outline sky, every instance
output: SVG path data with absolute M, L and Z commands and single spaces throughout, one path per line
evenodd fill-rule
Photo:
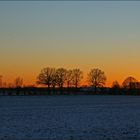
M 113 81 L 118 80 L 121 84 L 127 76 L 132 76 L 139 80 L 140 80 L 140 67 L 139 63 L 140 57 L 139 53 L 140 51 L 140 2 L 138 1 L 86 1 L 20 1 L 0 1 L 0 75 L 3 75 L 3 81 L 12 82 L 17 76 L 23 77 L 25 84 L 34 84 L 41 69 L 48 66 L 51 67 L 63 67 L 68 69 L 75 68 L 80 68 L 85 73 L 85 77 L 84 81 L 86 81 L 86 74 L 93 68 L 99 68 L 104 71 L 107 77 L 107 81 L 106 85 L 110 86 Z

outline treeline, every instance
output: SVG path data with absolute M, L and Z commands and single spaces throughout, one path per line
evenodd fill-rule
M 140 88 L 120 88 L 116 87 L 108 88 L 105 87 L 97 88 L 95 92 L 95 88 L 90 87 L 84 88 L 83 87 L 77 88 L 65 88 L 65 86 L 62 90 L 62 88 L 54 88 L 32 87 L 24 87 L 22 88 L 0 88 L 0 96 L 15 96 L 19 95 L 20 96 L 29 96 L 52 95 L 50 96 L 55 95 L 140 95 Z
M 123 94 L 130 95 L 138 95 L 140 92 L 140 83 L 133 77 L 128 77 L 123 81 L 122 85 L 120 85 L 117 80 L 113 82 L 111 88 L 105 87 L 105 85 L 107 78 L 105 74 L 101 69 L 95 68 L 91 69 L 88 73 L 86 78 L 87 80 L 86 86 L 81 86 L 81 82 L 83 78 L 83 72 L 79 69 L 77 68 L 73 69 L 57 68 L 47 67 L 42 69 L 37 77 L 37 78 L 36 82 L 37 86 L 24 86 L 22 78 L 18 77 L 14 80 L 14 85 L 5 88 L 5 87 L 0 86 L 0 94 L 5 95 L 44 95 L 69 94 L 97 94 L 108 94 L 115 95 L 120 94 L 125 95 Z M 2 76 L 0 76 L 0 85 L 2 82 Z
M 47 88 L 53 87 L 51 88 L 55 88 L 57 87 L 62 88 L 67 86 L 68 88 L 71 87 L 75 87 L 75 88 L 79 87 L 81 81 L 83 77 L 83 73 L 80 69 L 76 69 L 68 70 L 64 68 L 59 68 L 57 69 L 48 67 L 43 69 L 42 69 L 38 77 L 37 78 L 37 84 L 39 85 L 43 85 L 49 87 Z
M 87 78 L 84 78 L 83 73 L 84 72 L 77 68 L 73 69 L 58 68 L 46 67 L 47 68 L 43 68 L 37 77 L 36 86 L 36 87 L 40 87 L 55 88 L 61 88 L 65 87 L 70 88 L 76 88 L 81 87 L 81 81 L 84 79 L 86 79 L 86 86 L 94 86 L 95 88 L 98 87 L 102 87 L 105 85 L 106 79 L 105 73 L 101 70 L 97 68 L 91 69 L 89 73 L 87 74 Z M 16 78 L 15 79 L 13 83 L 9 83 L 8 85 L 4 86 L 2 86 L 2 75 L 0 78 L 0 87 L 7 87 L 12 88 L 21 87 L 25 87 L 23 82 L 23 78 L 18 77 Z
M 42 69 L 38 77 L 37 78 L 37 84 L 42 85 L 46 85 L 49 89 L 50 87 L 54 88 L 58 87 L 59 88 L 67 87 L 68 88 L 76 88 L 80 87 L 81 80 L 83 79 L 83 72 L 79 69 L 70 69 L 68 70 L 63 68 L 59 68 L 57 69 L 48 67 L 43 69 Z M 87 76 L 87 79 L 89 86 L 95 87 L 95 90 L 98 87 L 103 87 L 105 85 L 106 79 L 105 73 L 101 70 L 97 68 L 93 69 L 91 69 Z

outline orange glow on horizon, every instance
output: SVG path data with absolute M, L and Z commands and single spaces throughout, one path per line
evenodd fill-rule
M 8 75 L 8 76 L 3 75 L 2 81 L 3 83 L 7 83 L 7 85 L 12 84 L 13 84 L 16 77 L 24 78 L 23 79 L 23 85 L 27 86 L 32 85 L 37 86 L 36 82 L 37 78 L 37 77 L 39 73 L 35 75 L 28 74 L 20 76 L 21 75 L 16 76 L 12 75 Z M 114 76 L 111 77 L 107 76 L 107 80 L 105 86 L 106 87 L 111 87 L 113 82 L 114 81 L 118 81 L 118 82 L 121 86 L 123 81 L 126 77 L 130 76 L 129 75 L 127 76 L 121 76 L 123 77 L 116 76 L 112 77 Z M 80 87 L 81 86 L 89 86 L 88 79 L 87 81 L 87 76 L 88 75 L 84 74 L 84 77 L 81 81 Z M 138 80 L 137 76 L 136 79 Z

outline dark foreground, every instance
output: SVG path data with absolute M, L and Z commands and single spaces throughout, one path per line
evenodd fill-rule
M 74 96 L 75 95 L 67 96 L 63 95 L 61 96 L 0 96 L 0 140 L 41 140 L 39 139 L 46 140 L 140 140 L 140 96 L 107 96 L 88 96 L 84 95 Z

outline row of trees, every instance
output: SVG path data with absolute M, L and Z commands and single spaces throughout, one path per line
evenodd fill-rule
M 38 77 L 37 78 L 37 84 L 41 85 L 45 85 L 49 88 L 51 87 L 55 88 L 56 86 L 60 88 L 63 88 L 65 86 L 69 88 L 70 87 L 75 87 L 75 88 L 79 87 L 80 84 L 82 79 L 83 79 L 83 72 L 79 69 L 72 69 L 68 70 L 64 68 L 59 68 L 57 69 L 53 68 L 47 67 L 43 69 L 42 69 Z M 101 87 L 105 85 L 106 79 L 105 73 L 101 70 L 97 68 L 93 69 L 92 68 L 88 74 L 88 81 L 91 86 L 95 87 L 95 90 L 97 87 Z
M 37 78 L 37 84 L 41 85 L 45 85 L 49 87 L 47 88 L 54 87 L 52 88 L 58 87 L 63 88 L 63 86 L 70 87 L 74 87 L 76 88 L 80 86 L 81 81 L 83 78 L 83 72 L 79 69 L 72 69 L 68 70 L 64 68 L 59 68 L 57 69 L 53 68 L 47 67 L 43 69 L 42 69 L 38 77 Z M 105 74 L 104 71 L 101 70 L 97 68 L 93 68 L 95 69 L 91 69 L 89 73 L 87 75 L 87 79 L 89 86 L 91 86 L 95 88 L 95 92 L 98 87 L 103 87 L 105 84 L 107 79 Z M 123 82 L 121 86 L 118 82 L 119 81 L 114 81 L 112 84 L 112 88 L 125 88 L 129 89 L 140 88 L 140 82 L 133 77 L 129 76 L 131 77 L 127 77 Z
M 64 68 L 60 68 L 56 69 L 57 68 L 45 67 L 47 68 L 43 68 L 37 78 L 37 82 L 35 82 L 39 85 L 47 86 L 49 88 L 54 88 L 56 87 L 63 88 L 64 86 L 68 88 L 72 87 L 77 88 L 81 85 L 81 82 L 83 78 L 83 72 L 79 69 L 70 69 L 68 70 Z M 96 91 L 97 87 L 102 87 L 105 85 L 107 77 L 106 79 L 105 72 L 97 68 L 93 68 L 95 69 L 91 69 L 87 76 L 88 85 L 94 87 Z M 125 88 L 129 89 L 140 88 L 140 82 L 133 77 L 129 76 L 131 77 L 127 77 L 123 82 L 121 86 L 118 82 L 119 81 L 114 81 L 112 84 L 112 88 Z M 11 84 L 6 85 L 8 86 L 2 86 L 4 85 L 2 81 L 2 75 L 0 75 L 0 87 L 23 87 L 23 79 L 20 77 L 15 78 L 14 82 Z
M 51 87 L 55 88 L 57 86 L 61 88 L 65 87 L 63 86 L 66 85 L 68 86 L 66 87 L 71 87 L 73 86 L 77 88 L 80 84 L 81 81 L 83 77 L 83 73 L 80 69 L 76 69 L 68 70 L 63 68 L 59 68 L 57 69 L 48 67 L 43 69 L 42 69 L 38 77 L 37 78 L 37 84 L 46 85 L 47 85 L 49 89 Z
M 140 82 L 133 77 L 131 76 L 127 77 L 123 82 L 121 86 L 118 82 L 119 81 L 114 81 L 112 85 L 112 88 L 119 88 L 132 89 L 136 89 L 140 88 Z

